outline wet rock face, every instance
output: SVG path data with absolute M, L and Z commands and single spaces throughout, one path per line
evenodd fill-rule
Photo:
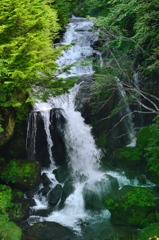
M 42 223 L 37 223 L 27 229 L 24 233 L 22 240 L 59 240 L 72 240 L 72 239 L 76 240 L 76 237 L 70 229 L 59 224 L 54 222 L 40 222 Z
M 15 125 L 14 112 L 13 110 L 9 109 L 0 109 L 0 114 L 3 120 L 0 120 L 0 123 L 2 127 L 4 129 L 1 133 L 0 131 L 0 147 L 2 146 L 10 140 L 13 134 Z
M 62 186 L 59 184 L 57 184 L 54 189 L 49 192 L 48 199 L 49 204 L 53 207 L 56 206 L 56 205 L 60 199 L 62 194 Z
M 28 158 L 31 160 L 35 160 L 39 162 L 40 162 L 41 166 L 44 167 L 49 167 L 51 162 L 50 157 L 51 154 L 49 153 L 48 146 L 49 145 L 47 137 L 46 132 L 45 120 L 43 116 L 40 112 L 32 112 L 31 114 L 30 112 L 29 127 L 29 134 L 27 140 Z M 53 145 L 52 144 L 51 150 L 54 161 L 59 165 L 61 165 L 65 162 L 66 156 L 66 154 L 64 136 L 65 123 L 66 121 L 62 113 L 62 109 L 54 108 L 50 110 L 50 125 L 48 131 L 50 131 L 50 134 Z M 35 145 L 34 147 L 34 143 L 35 141 Z
M 65 163 L 66 156 L 66 152 L 64 136 L 65 125 L 66 121 L 63 115 L 63 113 L 61 109 L 55 108 L 53 109 L 51 109 L 50 114 L 50 132 L 53 143 L 52 151 L 54 160 L 58 165 L 63 165 L 61 164 Z
M 35 156 L 35 160 L 39 162 L 40 162 L 41 166 L 43 167 L 47 167 L 51 164 L 50 159 L 48 151 L 48 147 L 46 133 L 44 127 L 44 122 L 43 120 L 40 112 L 38 112 L 37 115 L 37 124 L 36 139 L 35 152 L 36 152 Z

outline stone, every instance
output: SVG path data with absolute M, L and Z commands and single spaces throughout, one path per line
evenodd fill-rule
M 70 229 L 59 224 L 54 222 L 39 222 L 41 223 L 36 223 L 32 226 L 31 226 L 26 230 L 25 231 L 22 240 L 76 240 L 76 236 L 74 234 Z
M 50 134 L 53 142 L 52 151 L 54 160 L 58 165 L 62 165 L 65 163 L 66 157 L 66 149 L 65 144 L 64 133 L 65 125 L 66 121 L 63 115 L 62 109 L 58 108 L 54 108 L 50 110 L 50 123 L 51 121 L 50 128 Z
M 29 190 L 34 188 L 35 187 L 40 183 L 41 169 L 39 163 L 35 161 L 19 160 L 12 160 L 8 163 L 7 163 L 0 168 L 0 179 L 4 181 L 5 183 L 9 183 L 13 184 L 14 187 L 19 188 L 25 191 L 25 190 Z
M 59 183 L 61 183 L 65 182 L 65 181 L 68 177 L 68 173 L 67 166 L 63 165 L 57 168 L 58 169 L 53 170 L 53 174 L 55 175 L 56 179 Z
M 127 186 L 123 186 L 120 190 L 111 193 L 106 197 L 104 202 L 106 207 L 111 213 L 111 222 L 115 225 L 129 225 L 141 227 L 147 226 L 150 223 L 155 221 L 156 217 L 155 213 L 156 205 L 156 201 L 154 196 L 150 188 L 130 186 L 126 185 Z
M 42 196 L 46 196 L 51 189 L 49 186 L 46 186 L 42 188 L 38 191 L 38 194 L 42 194 Z
M 44 122 L 42 116 L 40 112 L 37 112 L 36 120 L 37 122 L 36 139 L 35 151 L 36 153 L 35 160 L 39 162 L 42 167 L 49 167 L 51 162 L 50 159 L 50 157 L 48 151 L 48 147 L 47 138 L 44 126 Z
M 72 193 L 73 193 L 74 189 L 73 183 L 71 179 L 70 181 L 69 179 L 64 183 L 63 190 L 61 198 L 61 204 L 63 204 L 67 197 Z
M 62 194 L 62 186 L 59 184 L 57 184 L 54 189 L 49 192 L 48 197 L 48 203 L 52 206 L 54 206 L 52 207 L 56 206 L 60 199 Z
M 47 173 L 43 173 L 41 177 L 41 178 L 43 185 L 43 186 L 47 186 L 52 183 L 51 181 L 46 174 Z

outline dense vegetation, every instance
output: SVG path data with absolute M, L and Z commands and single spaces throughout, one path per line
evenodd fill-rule
M 46 0 L 20 1 L 19 0 L 13 1 L 5 0 L 1 1 L 0 10 L 1 14 L 0 19 L 0 53 L 1 57 L 0 62 L 0 107 L 12 107 L 21 110 L 25 108 L 26 103 L 31 101 L 29 94 L 32 88 L 38 86 L 42 86 L 46 89 L 49 88 L 53 94 L 60 94 L 66 86 L 62 81 L 56 79 L 54 74 L 57 69 L 56 59 L 61 53 L 62 47 L 54 48 L 53 42 L 58 38 L 59 32 L 65 22 L 66 23 L 70 14 L 71 8 L 71 1 L 63 1 L 62 6 L 60 1 L 51 2 Z M 65 11 L 63 11 L 65 5 Z
M 95 82 L 95 92 L 99 95 L 103 95 L 103 88 L 107 92 L 115 93 L 118 88 L 116 80 L 116 77 L 120 78 L 124 89 L 127 94 L 126 99 L 118 101 L 118 103 L 109 116 L 111 117 L 117 114 L 125 105 L 125 100 L 132 106 L 132 112 L 139 112 L 135 107 L 138 103 L 141 107 L 139 113 L 145 113 L 145 119 L 150 119 L 144 123 L 146 124 L 150 124 L 153 117 L 159 113 L 159 90 L 158 86 L 159 74 L 159 49 L 158 45 L 159 37 L 159 7 L 158 0 L 147 1 L 141 0 L 101 0 L 97 1 L 91 0 L 86 1 L 82 0 L 80 4 L 78 12 L 84 16 L 89 16 L 95 23 L 95 31 L 99 36 L 99 43 L 98 47 L 103 53 L 103 67 L 99 69 L 94 76 Z M 159 130 L 157 117 L 156 121 L 149 127 L 151 133 L 149 136 L 149 131 L 147 127 L 148 135 L 148 144 L 141 147 L 138 151 L 135 149 L 133 153 L 133 157 L 140 158 L 144 148 L 145 158 L 149 159 L 149 166 L 156 172 L 158 172 L 158 130 Z M 140 88 L 134 82 L 134 72 L 138 73 Z M 109 102 L 104 98 L 100 100 L 102 104 L 101 107 Z M 110 101 L 110 97 L 114 97 L 114 95 L 107 94 Z
M 98 29 L 99 38 L 102 43 L 102 50 L 106 52 L 105 67 L 107 67 L 106 71 L 110 71 L 114 74 L 118 73 L 118 77 L 122 76 L 122 79 L 129 83 L 132 81 L 133 70 L 137 71 L 140 75 L 142 90 L 152 94 L 158 97 L 158 89 L 157 82 L 159 75 L 159 62 L 158 58 L 159 54 L 158 41 L 159 32 L 158 28 L 159 22 L 159 6 L 157 0 L 150 1 L 136 0 L 125 1 L 121 0 L 101 0 L 97 2 L 92 0 L 87 1 L 82 1 L 84 14 L 95 17 L 94 20 Z
M 67 90 L 75 81 L 63 81 L 63 79 L 58 79 L 55 73 L 58 68 L 56 60 L 61 54 L 62 50 L 67 47 L 61 47 L 55 48 L 54 43 L 59 37 L 60 31 L 64 30 L 64 25 L 68 22 L 73 8 L 76 1 L 56 0 L 57 1 L 43 0 L 2 0 L 0 6 L 0 93 L 0 135 L 11 130 L 5 128 L 9 122 L 14 130 L 14 117 L 18 120 L 23 120 L 28 108 L 33 101 L 33 97 L 32 88 L 36 89 L 36 97 L 47 97 L 50 93 L 54 95 L 58 95 Z M 20 240 L 22 236 L 22 230 L 12 221 L 18 221 L 23 218 L 22 204 L 23 194 L 21 192 L 21 199 L 16 204 L 13 196 L 15 192 L 8 186 L 4 185 L 0 185 L 0 239 L 7 240 Z M 28 162 L 19 161 L 13 160 L 8 163 L 9 165 L 4 166 L 7 160 L 0 156 L 1 178 L 2 183 L 9 184 L 10 180 L 14 184 L 18 184 L 17 178 L 22 177 L 19 182 L 24 184 L 26 189 L 31 187 L 37 182 L 31 183 L 34 175 L 38 182 L 38 174 L 40 178 L 40 166 L 32 166 L 33 162 L 28 165 Z M 8 166 L 8 171 L 9 175 L 3 176 L 4 171 L 2 169 Z M 41 88 L 43 96 L 39 95 Z M 12 117 L 8 119 L 10 112 Z M 19 193 L 16 193 L 16 199 Z M 22 187 L 18 185 L 14 187 Z M 3 134 L 0 137 L 3 138 Z M 19 168 L 21 164 L 21 170 Z
M 158 86 L 159 72 L 159 48 L 158 44 L 159 40 L 159 7 L 158 0 L 147 1 L 141 0 L 83 0 L 79 1 L 75 0 L 28 0 L 24 1 L 20 0 L 2 0 L 0 6 L 0 100 L 0 133 L 4 131 L 1 121 L 3 121 L 2 110 L 10 108 L 15 110 L 17 118 L 22 117 L 28 104 L 34 100 L 29 96 L 33 88 L 37 90 L 43 89 L 43 97 L 46 98 L 49 94 L 58 95 L 67 90 L 73 82 L 61 79 L 57 79 L 56 74 L 58 67 L 55 61 L 65 47 L 59 47 L 55 48 L 53 43 L 59 38 L 59 33 L 64 30 L 64 24 L 68 22 L 69 16 L 73 13 L 84 17 L 88 15 L 96 24 L 94 30 L 99 36 L 99 43 L 98 47 L 103 53 L 103 67 L 98 69 L 94 76 L 95 82 L 95 91 L 98 96 L 102 93 L 106 105 L 111 92 L 116 90 L 116 84 L 115 75 L 120 78 L 128 95 L 127 102 L 140 104 L 143 112 L 159 114 L 159 90 Z M 154 122 L 142 131 L 138 137 L 137 147 L 130 151 L 128 148 L 121 153 L 121 157 L 132 158 L 132 161 L 139 161 L 143 156 L 146 160 L 148 168 L 159 180 L 159 120 L 157 116 Z M 17 240 L 21 238 L 21 231 L 9 218 L 9 209 L 13 209 L 12 196 L 12 191 L 10 187 L 1 184 L 0 189 L 0 230 L 4 229 L 0 234 L 0 238 Z M 14 160 L 7 164 L 12 170 L 6 175 L 2 174 L 3 179 L 6 183 L 15 181 L 15 166 Z M 140 89 L 133 83 L 134 71 L 138 72 L 140 81 Z M 99 138 L 97 142 L 101 147 L 105 146 L 107 142 L 103 133 Z M 123 105 L 122 100 L 115 109 L 111 112 L 110 117 L 116 114 Z M 126 201 L 130 200 L 130 206 L 134 205 L 132 194 L 128 194 Z M 24 168 L 26 180 L 30 175 L 30 169 Z M 139 192 L 132 192 L 137 203 L 138 199 Z M 142 103 L 138 99 L 138 94 L 142 99 Z M 11 232 L 12 228 L 14 228 L 13 235 Z M 149 202 L 153 205 L 153 200 Z M 0 164 L 3 166 L 4 162 Z

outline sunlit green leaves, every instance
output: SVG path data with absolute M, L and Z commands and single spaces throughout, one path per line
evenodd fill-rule
M 57 38 L 60 28 L 57 17 L 57 13 L 49 4 L 50 1 L 42 0 L 28 0 L 24 1 L 20 0 L 11 1 L 7 0 L 2 0 L 0 6 L 0 57 L 1 55 L 0 64 L 0 95 L 4 97 L 0 97 L 0 106 L 10 106 L 18 108 L 24 103 L 28 93 L 32 87 L 41 82 L 48 84 L 48 79 L 52 77 L 56 69 L 56 59 L 61 52 L 61 48 L 54 48 L 53 41 Z

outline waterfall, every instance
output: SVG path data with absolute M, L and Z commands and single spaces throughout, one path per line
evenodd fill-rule
M 127 146 L 132 146 L 132 147 L 136 145 L 136 133 L 134 129 L 134 127 L 133 116 L 129 106 L 129 104 L 126 99 L 126 93 L 122 84 L 122 83 L 119 78 L 116 78 L 116 81 L 120 95 L 124 102 L 124 110 L 120 111 L 121 115 L 121 117 L 125 116 L 124 120 L 123 121 L 125 129 L 125 131 L 128 137 L 128 142 Z
M 80 233 L 81 227 L 81 223 L 90 219 L 90 222 L 100 221 L 101 215 L 104 222 L 110 217 L 110 213 L 102 204 L 102 196 L 109 193 L 114 185 L 118 188 L 126 184 L 131 185 L 130 181 L 126 178 L 123 172 L 117 174 L 112 171 L 105 173 L 100 170 L 100 165 L 101 151 L 96 147 L 94 138 L 91 133 L 91 127 L 85 124 L 80 112 L 75 111 L 75 99 L 82 83 L 75 85 L 68 93 L 61 96 L 48 98 L 46 103 L 37 101 L 30 115 L 28 123 L 27 140 L 28 157 L 38 160 L 41 155 L 42 174 L 43 178 L 47 179 L 47 184 L 46 188 L 44 182 L 40 184 L 39 188 L 32 198 L 36 202 L 31 208 L 32 214 L 28 220 L 31 225 L 37 221 L 53 221 L 69 227 Z M 80 64 L 81 60 L 90 58 L 95 53 L 101 58 L 100 54 L 93 50 L 92 45 L 97 40 L 97 36 L 89 30 L 94 24 L 85 18 L 77 18 L 73 17 L 70 22 L 66 27 L 66 31 L 61 44 L 75 43 L 71 48 L 63 52 L 63 56 L 57 60 L 59 65 L 59 77 L 67 78 L 74 76 L 80 76 L 93 73 L 93 69 L 91 64 L 84 66 Z M 59 191 L 59 197 L 54 205 L 52 203 L 51 194 L 54 193 L 55 189 Z M 72 64 L 74 65 L 68 71 L 63 73 L 60 71 L 61 67 Z M 87 205 L 91 204 L 95 208 L 97 204 L 97 213 L 91 211 L 86 205 L 87 200 Z M 57 138 L 52 138 L 58 131 L 60 144 L 56 142 Z M 37 135 L 41 137 L 37 144 Z M 62 177 L 57 175 L 62 171 Z M 38 124 L 39 120 L 41 124 L 39 128 Z M 124 94 L 122 88 L 120 93 Z M 57 123 L 60 119 L 61 123 Z M 92 196 L 95 196 L 93 201 Z M 64 191 L 68 188 L 70 190 Z M 40 145 L 38 150 L 38 144 Z

